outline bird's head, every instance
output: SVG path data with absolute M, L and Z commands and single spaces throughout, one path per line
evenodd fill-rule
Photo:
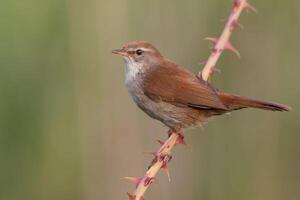
M 163 58 L 157 48 L 156 48 L 151 44 L 147 42 L 143 41 L 134 41 L 126 44 L 120 49 L 113 50 L 112 53 L 122 56 L 125 61 L 127 64 L 131 64 L 138 65 L 146 67 L 152 64 L 156 64 L 160 62 Z

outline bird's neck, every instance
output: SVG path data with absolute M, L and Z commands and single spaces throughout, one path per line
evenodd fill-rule
M 131 82 L 138 82 L 141 78 L 145 71 L 145 67 L 140 63 L 136 62 L 126 59 L 125 60 L 125 80 L 126 84 L 130 83 Z

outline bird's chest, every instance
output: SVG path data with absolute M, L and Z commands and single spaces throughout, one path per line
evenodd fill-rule
M 152 103 L 150 99 L 144 94 L 141 77 L 137 76 L 126 75 L 125 82 L 127 89 L 130 95 L 134 101 L 139 107 L 145 111 L 151 109 L 148 105 Z
M 143 72 L 139 71 L 126 70 L 125 81 L 126 86 L 130 95 L 136 104 L 145 112 L 152 117 L 157 118 L 160 111 L 159 104 L 153 101 L 145 95 L 143 88 Z
M 164 123 L 168 123 L 173 124 L 177 122 L 177 120 L 170 116 L 174 111 L 174 106 L 173 105 L 161 102 L 156 102 L 152 100 L 144 93 L 143 82 L 145 74 L 145 71 L 137 66 L 130 65 L 126 65 L 125 80 L 126 86 L 130 95 L 134 101 L 138 106 L 140 108 L 151 117 L 161 121 Z

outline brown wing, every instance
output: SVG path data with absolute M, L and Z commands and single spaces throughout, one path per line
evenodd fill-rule
M 147 96 L 153 100 L 157 101 L 161 100 L 179 106 L 186 106 L 193 107 L 199 109 L 213 109 L 228 110 L 222 103 L 214 89 L 203 81 L 199 80 L 195 75 L 181 67 L 168 61 L 166 61 L 160 65 L 162 66 L 152 68 L 145 78 L 143 86 L 144 92 Z

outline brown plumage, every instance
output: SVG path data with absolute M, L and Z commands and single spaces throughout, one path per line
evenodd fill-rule
M 221 113 L 244 108 L 256 108 L 275 111 L 290 111 L 289 107 L 282 104 L 275 103 L 251 99 L 246 97 L 226 93 L 218 91 L 209 84 L 200 79 L 193 74 L 181 67 L 169 61 L 164 61 L 167 63 L 162 63 L 160 67 L 154 68 L 150 70 L 148 75 L 145 77 L 143 87 L 146 95 L 153 100 L 160 100 L 179 106 L 187 106 L 202 110 L 219 110 Z M 171 66 L 172 70 L 169 70 Z
M 225 93 L 217 90 L 208 83 L 198 78 L 193 74 L 187 70 L 163 57 L 157 49 L 152 45 L 146 42 L 132 42 L 127 44 L 121 49 L 112 52 L 122 55 L 125 61 L 126 71 L 126 84 L 133 99 L 140 108 L 153 118 L 157 119 L 176 131 L 203 123 L 209 117 L 226 113 L 235 110 L 246 108 L 255 108 L 274 111 L 290 111 L 290 107 L 280 104 L 264 101 L 256 100 L 245 97 Z
M 223 103 L 223 104 L 227 106 L 229 110 L 236 110 L 244 108 L 256 108 L 265 110 L 276 111 L 290 111 L 291 109 L 290 107 L 285 105 L 271 102 L 258 100 L 253 99 L 237 95 L 234 95 L 221 92 L 218 92 L 218 95 L 221 100 Z
M 196 76 L 183 68 L 166 60 L 159 66 L 151 69 L 150 69 L 147 75 L 144 79 L 143 84 L 144 93 L 153 100 L 158 99 L 175 105 L 182 106 L 187 106 L 196 108 L 201 109 L 216 109 L 225 110 L 227 109 L 218 96 L 215 90 L 209 85 L 203 81 L 199 80 Z

